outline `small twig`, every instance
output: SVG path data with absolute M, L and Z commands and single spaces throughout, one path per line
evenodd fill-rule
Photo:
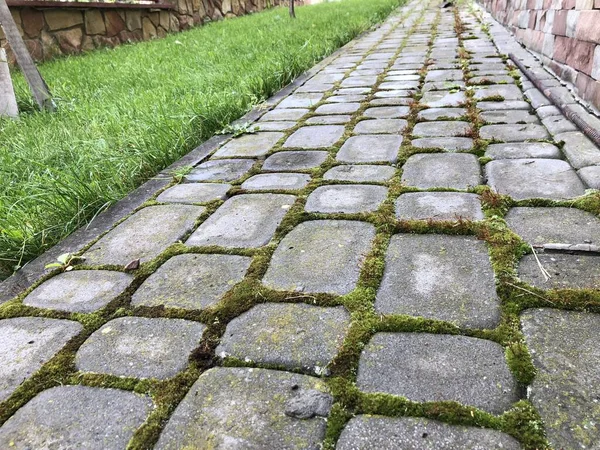
M 542 265 L 533 246 L 531 244 L 530 247 L 532 251 L 538 265 L 538 266 L 544 277 L 546 282 L 552 277 L 549 273 Z
M 510 286 L 530 294 L 547 302 L 554 305 L 554 302 L 532 291 L 513 284 L 509 282 L 506 282 L 506 284 Z

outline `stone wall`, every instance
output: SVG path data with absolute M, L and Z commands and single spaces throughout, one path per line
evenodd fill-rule
M 518 41 L 537 54 L 545 65 L 561 78 L 574 86 L 579 96 L 593 104 L 596 108 L 600 108 L 600 0 L 479 0 L 488 11 L 500 22 L 509 28 L 515 35 Z

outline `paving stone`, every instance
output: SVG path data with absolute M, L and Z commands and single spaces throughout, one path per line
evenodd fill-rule
M 390 98 L 376 98 L 370 101 L 369 105 L 374 107 L 377 106 L 408 106 L 415 102 L 413 98 L 407 98 L 394 97 Z
M 328 170 L 323 177 L 326 180 L 336 180 L 356 182 L 384 182 L 388 181 L 394 176 L 396 171 L 394 167 L 382 165 L 339 165 Z
M 489 184 L 496 192 L 508 195 L 517 200 L 532 198 L 567 199 L 585 194 L 585 187 L 573 169 L 564 161 L 553 159 L 509 159 L 492 161 L 486 164 L 485 168 Z
M 476 100 L 484 101 L 489 98 L 498 96 L 503 97 L 504 100 L 523 100 L 523 94 L 521 90 L 515 85 L 491 85 L 489 86 L 479 87 L 475 89 L 473 98 Z
M 443 81 L 445 82 L 439 81 L 441 82 L 428 82 L 423 85 L 422 90 L 423 93 L 431 91 L 446 91 L 458 89 L 463 91 L 465 87 L 465 83 L 461 81 Z
M 310 125 L 328 125 L 345 124 L 353 118 L 349 115 L 333 115 L 331 116 L 317 116 L 307 119 L 306 123 Z
M 185 178 L 188 181 L 196 182 L 201 181 L 234 181 L 240 178 L 248 172 L 252 167 L 255 161 L 251 159 L 228 159 L 224 160 L 212 160 L 201 164 L 192 170 Z
M 600 149 L 589 139 L 582 132 L 568 132 L 555 135 L 554 138 L 556 142 L 564 142 L 562 149 L 572 166 L 578 169 L 588 166 L 600 165 Z
M 310 181 L 310 175 L 294 173 L 272 173 L 270 174 L 261 174 L 253 176 L 244 182 L 241 186 L 242 189 L 251 190 L 294 190 L 301 189 L 307 186 Z
M 550 136 L 546 129 L 542 125 L 536 124 L 506 124 L 504 125 L 484 125 L 479 131 L 480 136 L 482 139 L 502 141 L 505 142 L 515 142 L 536 139 L 548 139 Z
M 362 120 L 354 127 L 354 133 L 361 134 L 401 134 L 408 125 L 408 121 L 401 119 L 376 119 L 374 120 Z
M 485 156 L 495 159 L 516 159 L 531 158 L 554 159 L 561 159 L 562 155 L 560 149 L 556 146 L 548 143 L 536 142 L 532 142 L 530 143 L 514 143 L 492 144 L 487 147 Z
M 578 170 L 578 174 L 582 180 L 586 183 L 589 188 L 594 189 L 600 190 L 600 166 L 588 166 L 590 167 L 585 167 Z
M 308 109 L 296 108 L 285 109 L 281 108 L 277 108 L 270 111 L 263 115 L 260 119 L 260 121 L 258 124 L 260 127 L 260 122 L 268 121 L 295 121 L 300 119 L 310 111 Z
M 242 280 L 251 263 L 251 258 L 242 256 L 230 255 L 186 254 L 175 256 L 168 260 L 139 287 L 132 297 L 131 306 L 146 306 L 151 307 L 160 306 L 190 310 L 204 309 L 213 306 L 222 298 L 225 293 Z
M 66 343 L 82 331 L 83 327 L 78 323 L 73 321 L 32 317 L 23 317 L 0 320 L 0 366 L 0 402 L 6 400 L 19 385 L 33 374 L 63 348 Z
M 330 90 L 334 88 L 334 84 L 328 83 L 312 82 L 310 81 L 305 84 L 297 89 L 295 93 L 310 92 L 325 92 Z
M 385 106 L 381 107 L 372 107 L 365 110 L 364 115 L 365 117 L 381 119 L 386 119 L 403 118 L 407 117 L 410 113 L 410 107 L 406 106 Z
M 431 108 L 446 107 L 458 107 L 463 105 L 467 100 L 464 92 L 460 92 L 452 93 L 448 91 L 429 91 L 424 94 L 420 101 L 421 104 L 427 106 Z
M 285 142 L 283 147 L 290 148 L 324 148 L 332 146 L 334 144 L 341 138 L 345 131 L 345 127 L 340 125 L 324 125 L 320 126 L 306 126 L 299 129 L 290 136 Z
M 256 248 L 267 244 L 271 239 L 277 227 L 289 209 L 295 201 L 296 197 L 291 195 L 277 194 L 244 194 L 230 198 L 199 226 L 185 243 L 191 246 L 210 246 L 214 245 L 229 248 Z
M 285 134 L 278 132 L 260 132 L 253 134 L 246 134 L 231 140 L 218 150 L 215 154 L 216 157 L 243 157 L 262 156 L 268 153 L 273 147 Z
M 462 404 L 475 407 L 494 414 L 500 414 L 507 410 L 518 400 L 517 386 L 505 362 L 504 349 L 497 343 L 481 339 L 463 336 L 420 333 L 376 333 L 361 354 L 357 379 L 357 385 L 360 390 L 367 392 L 379 392 L 402 396 L 414 402 L 447 401 L 456 401 Z
M 408 186 L 413 186 L 421 189 L 438 188 L 466 189 L 481 184 L 481 170 L 476 156 L 469 154 L 449 154 L 420 154 L 412 155 L 403 166 L 402 183 Z
M 493 101 L 481 101 L 477 102 L 477 108 L 483 111 L 506 110 L 530 110 L 530 104 L 525 101 L 519 100 L 506 100 L 501 102 Z
M 438 81 L 454 81 L 463 79 L 463 74 L 462 70 L 429 70 L 425 78 L 425 82 Z
M 568 132 L 578 131 L 577 127 L 569 120 L 563 116 L 551 116 L 542 120 L 543 124 L 553 136 L 557 134 Z
M 122 317 L 110 321 L 92 334 L 79 349 L 75 358 L 77 370 L 123 377 L 167 379 L 176 375 L 187 367 L 190 354 L 198 346 L 206 326 L 197 322 L 179 319 L 131 317 Z
M 343 295 L 352 291 L 356 286 L 364 257 L 369 251 L 375 235 L 374 225 L 357 221 L 319 220 L 301 223 L 284 237 L 276 250 L 263 280 L 264 284 L 268 287 L 279 290 L 309 292 L 320 292 Z
M 446 151 L 452 152 L 467 151 L 472 149 L 474 144 L 473 139 L 462 137 L 436 137 L 434 138 L 425 138 L 413 139 L 411 142 L 412 147 L 430 149 L 428 148 L 442 149 Z
M 451 137 L 468 136 L 472 131 L 470 124 L 466 122 L 456 121 L 434 121 L 432 122 L 427 122 L 417 123 L 414 127 L 412 133 L 414 136 L 429 137 Z
M 544 96 L 542 92 L 535 88 L 532 88 L 525 91 L 525 95 L 530 101 L 533 108 L 538 108 L 544 106 L 548 106 L 552 105 L 552 102 Z
M 336 160 L 341 162 L 354 163 L 396 162 L 402 140 L 402 136 L 388 135 L 363 135 L 350 137 L 342 146 L 336 156 Z
M 205 211 L 205 207 L 186 205 L 174 205 L 166 205 L 150 206 L 142 209 L 125 220 L 94 244 L 84 255 L 86 264 L 95 265 L 108 264 L 125 265 L 136 259 L 146 262 L 157 256 L 170 245 L 176 242 L 192 229 L 196 219 Z
M 562 113 L 557 107 L 552 105 L 547 105 L 549 106 L 543 106 L 536 109 L 536 112 L 540 119 L 544 119 L 548 117 L 560 115 L 561 117 Z
M 485 75 L 483 76 L 477 76 L 473 77 L 468 80 L 470 84 L 474 85 L 495 84 L 514 84 L 515 80 L 511 76 L 507 75 Z
M 371 88 L 365 87 L 355 87 L 353 88 L 340 88 L 333 92 L 334 95 L 344 95 L 367 94 L 371 92 Z
M 596 255 L 573 255 L 565 253 L 546 253 L 537 251 L 537 258 L 533 255 L 525 255 L 519 263 L 518 271 L 520 279 L 526 283 L 541 289 L 600 289 L 600 256 Z M 538 260 L 551 277 L 546 279 L 539 266 Z
M 474 328 L 494 328 L 500 320 L 500 303 L 496 294 L 494 276 L 485 243 L 472 237 L 463 236 L 398 234 L 392 237 L 386 257 L 386 265 L 382 283 L 377 294 L 375 306 L 377 312 L 384 314 L 404 314 L 451 322 L 459 326 Z
M 475 221 L 484 219 L 479 197 L 475 194 L 448 192 L 421 192 L 417 193 L 405 193 L 398 198 L 395 205 L 397 218 L 403 220 L 417 220 L 454 221 L 458 219 Z
M 355 112 L 360 108 L 361 104 L 359 103 L 344 103 L 340 102 L 340 103 L 325 104 L 318 107 L 315 111 L 316 114 L 351 114 Z
M 178 406 L 165 427 L 156 446 L 156 450 L 177 450 L 185 448 L 239 448 L 273 450 L 315 449 L 320 447 L 325 436 L 326 420 L 332 401 L 325 383 L 319 379 L 310 376 L 264 369 L 242 368 L 212 368 L 201 375 L 183 400 Z M 303 419 L 294 417 L 298 407 L 303 406 Z
M 328 154 L 326 151 L 282 151 L 274 154 L 267 158 L 261 168 L 266 171 L 306 170 L 317 167 L 324 163 L 327 158 Z
M 387 81 L 416 81 L 420 79 L 420 75 L 417 73 L 413 73 L 415 74 L 405 74 L 393 75 L 389 75 L 384 79 Z
M 277 109 L 284 108 L 309 108 L 313 106 L 319 102 L 323 97 L 323 93 L 295 93 L 290 95 L 283 100 L 277 105 Z M 329 75 L 329 77 L 334 79 L 339 77 Z
M 379 85 L 377 89 L 384 90 L 409 90 L 413 89 L 414 90 L 418 89 L 419 85 L 419 81 L 385 81 Z
M 371 212 L 377 210 L 386 198 L 388 191 L 384 186 L 364 185 L 333 185 L 331 186 L 321 186 L 314 190 L 309 196 L 306 203 L 305 210 L 310 212 L 331 213 L 356 213 Z
M 72 312 L 90 313 L 102 308 L 124 292 L 133 280 L 132 276 L 124 273 L 102 270 L 78 270 L 59 274 L 43 283 L 26 296 L 22 303 L 28 306 Z
M 467 112 L 465 108 L 429 108 L 418 112 L 418 120 L 433 120 L 456 119 L 463 117 Z
M 384 91 L 381 91 L 375 92 L 374 97 L 377 98 L 387 98 L 408 97 L 412 97 L 415 91 L 413 90 L 388 90 Z
M 231 184 L 207 183 L 186 183 L 173 186 L 160 194 L 157 198 L 157 202 L 170 203 L 205 203 L 217 200 L 225 200 L 227 192 L 231 189 Z
M 293 121 L 275 121 L 273 122 L 260 122 L 255 125 L 254 129 L 257 131 L 285 131 L 297 125 L 297 122 Z
M 0 429 L 0 447 L 7 449 L 71 449 L 114 450 L 126 448 L 135 431 L 141 426 L 152 410 L 152 402 L 150 398 L 123 390 L 78 386 L 59 386 L 43 391 L 19 409 Z
M 367 100 L 367 96 L 365 95 L 353 94 L 355 95 L 335 95 L 327 98 L 325 102 L 332 103 L 354 103 L 358 102 L 359 103 Z
M 544 421 L 546 434 L 552 448 L 570 449 L 581 448 L 595 448 L 600 440 L 600 405 L 598 401 L 600 381 L 600 355 L 598 351 L 597 338 L 600 328 L 600 316 L 596 314 L 543 308 L 524 311 L 521 316 L 521 326 L 537 372 L 536 376 L 528 389 L 530 400 L 539 412 Z
M 526 110 L 500 110 L 496 111 L 489 111 L 480 113 L 480 118 L 485 122 L 492 124 L 500 124 L 504 123 L 508 124 L 527 123 L 539 123 L 537 116 Z
M 423 418 L 403 417 L 390 417 L 359 415 L 350 419 L 340 436 L 336 448 L 338 450 L 454 450 L 458 449 L 481 450 L 520 450 L 521 446 L 515 439 L 510 436 L 495 430 L 447 424 L 440 422 Z
M 369 87 L 375 85 L 377 82 L 377 76 L 350 76 L 341 82 L 341 87 Z

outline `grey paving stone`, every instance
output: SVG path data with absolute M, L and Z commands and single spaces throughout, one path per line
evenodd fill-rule
M 388 98 L 376 98 L 370 101 L 369 105 L 374 107 L 377 106 L 408 106 L 414 103 L 414 99 L 410 98 L 392 97 Z
M 317 449 L 325 436 L 326 420 L 332 400 L 325 384 L 317 378 L 304 375 L 264 369 L 242 368 L 212 368 L 201 375 L 184 399 L 178 406 L 163 431 L 155 448 L 159 450 L 177 450 L 187 448 L 213 448 L 217 449 L 236 448 L 274 450 Z M 294 417 L 298 402 L 304 402 L 306 411 L 302 419 Z
M 340 125 L 324 125 L 320 126 L 306 126 L 299 129 L 290 136 L 285 142 L 283 147 L 288 148 L 324 148 L 329 147 L 336 143 L 342 136 L 345 130 L 345 127 Z
M 157 256 L 171 244 L 175 243 L 194 227 L 196 218 L 205 211 L 205 207 L 186 205 L 174 205 L 166 205 L 150 206 L 142 209 L 125 220 L 94 244 L 84 255 L 86 264 L 95 265 L 106 264 L 125 265 L 134 260 L 138 259 L 145 262 Z
M 436 188 L 442 188 L 465 189 L 481 184 L 481 172 L 478 160 L 475 155 L 467 154 L 444 154 L 420 154 L 412 155 L 403 166 L 403 172 L 401 181 L 405 185 L 412 186 L 423 189 Z
M 563 116 L 551 116 L 542 120 L 543 124 L 553 136 L 557 134 L 568 132 L 578 131 L 577 127 L 569 120 Z
M 322 105 L 315 110 L 315 114 L 324 114 L 322 115 L 331 114 L 351 114 L 355 112 L 360 108 L 361 104 L 359 103 L 351 103 L 342 102 L 336 103 L 326 104 Z
M 475 88 L 474 99 L 484 101 L 490 97 L 501 96 L 505 100 L 523 100 L 523 94 L 521 90 L 515 85 L 492 85 L 488 86 Z
M 600 381 L 599 377 L 600 357 L 597 344 L 597 337 L 600 330 L 600 316 L 596 314 L 542 308 L 526 310 L 521 314 L 521 326 L 535 366 L 537 370 L 537 374 L 529 388 L 529 398 L 544 420 L 546 434 L 552 448 L 570 449 L 594 448 L 600 440 L 600 405 L 598 401 Z
M 214 153 L 216 157 L 245 157 L 262 156 L 268 153 L 273 147 L 284 135 L 282 132 L 259 132 L 254 134 L 246 134 L 231 140 Z
M 469 79 L 469 83 L 473 85 L 492 84 L 514 84 L 515 80 L 511 76 L 507 75 L 485 75 L 481 76 L 476 76 Z
M 328 125 L 345 124 L 351 120 L 351 115 L 333 115 L 331 116 L 315 116 L 307 119 L 306 123 L 310 125 Z
M 18 410 L 0 429 L 0 448 L 27 449 L 75 449 L 98 450 L 118 450 L 126 448 L 135 431 L 140 427 L 152 410 L 152 402 L 150 398 L 122 390 L 79 386 L 59 386 L 43 391 Z
M 245 181 L 241 186 L 242 189 L 251 190 L 295 190 L 304 188 L 310 181 L 310 175 L 295 173 L 273 173 L 269 174 L 263 174 L 255 175 Z
M 600 166 L 588 166 L 590 167 L 585 167 L 578 170 L 578 174 L 582 180 L 586 183 L 589 188 L 594 189 L 600 190 Z
M 544 119 L 548 117 L 560 115 L 562 115 L 562 112 L 556 106 L 550 105 L 548 106 L 543 106 L 536 109 L 536 112 L 540 119 Z
M 347 139 L 338 152 L 336 156 L 336 160 L 341 162 L 354 163 L 396 162 L 402 140 L 402 136 L 388 135 L 364 135 L 360 136 L 354 136 Z
M 553 159 L 510 159 L 508 160 L 498 160 L 489 162 L 485 167 L 489 185 L 499 193 L 508 195 L 517 200 L 533 198 L 568 199 L 585 194 L 585 187 L 573 169 L 564 161 Z
M 73 312 L 90 313 L 102 308 L 124 292 L 133 280 L 132 276 L 124 273 L 102 270 L 78 270 L 59 274 L 43 283 L 26 296 L 22 303 L 28 306 Z
M 519 263 L 518 272 L 520 279 L 526 283 L 541 289 L 600 289 L 600 257 L 596 255 L 574 255 L 563 253 L 551 253 L 537 252 L 537 260 L 534 255 L 525 255 Z M 538 261 L 551 277 L 546 279 L 539 266 Z
M 321 165 L 327 159 L 328 153 L 324 151 L 282 151 L 274 154 L 267 158 L 262 167 L 263 170 L 268 171 L 305 170 L 312 169 Z
M 513 159 L 532 158 L 555 159 L 561 159 L 562 155 L 560 149 L 554 145 L 548 143 L 536 142 L 532 142 L 530 143 L 514 143 L 492 144 L 487 147 L 485 156 L 495 159 Z
M 375 235 L 374 225 L 357 221 L 319 220 L 301 223 L 284 237 L 275 252 L 263 280 L 264 284 L 268 287 L 279 290 L 309 292 L 321 292 L 342 295 L 349 293 L 355 288 L 364 256 L 368 253 Z
M 429 70 L 425 78 L 425 82 L 440 81 L 454 81 L 463 79 L 463 74 L 462 70 Z
M 341 87 L 370 87 L 376 84 L 377 80 L 377 76 L 350 76 L 341 82 Z
M 385 80 L 388 81 L 415 81 L 420 79 L 420 75 L 418 73 L 415 73 L 411 74 L 406 74 L 390 75 L 386 76 Z
M 352 88 L 340 88 L 333 92 L 333 94 L 338 95 L 352 95 L 359 94 L 357 95 L 367 94 L 371 92 L 371 88 L 365 87 L 356 87 Z
M 301 118 L 310 111 L 308 109 L 296 108 L 285 109 L 281 108 L 277 108 L 268 112 L 262 116 L 258 124 L 260 127 L 260 122 L 269 121 L 293 121 L 301 119 Z
M 534 139 L 548 139 L 550 136 L 546 129 L 542 125 L 536 124 L 506 124 L 504 125 L 486 125 L 480 128 L 479 133 L 482 139 L 502 141 L 505 142 L 516 142 Z
M 554 138 L 556 142 L 564 142 L 562 149 L 572 166 L 578 169 L 588 166 L 600 165 L 600 149 L 589 139 L 582 132 L 568 132 L 555 135 Z
M 433 120 L 456 119 L 466 115 L 466 108 L 429 108 L 419 112 L 417 116 L 419 120 Z
M 231 189 L 231 184 L 209 183 L 186 183 L 173 186 L 160 194 L 157 198 L 157 202 L 170 203 L 205 203 L 217 200 L 225 200 L 227 192 Z
M 357 213 L 376 211 L 386 198 L 388 191 L 386 187 L 371 185 L 332 185 L 319 187 L 312 192 L 307 199 L 305 209 L 310 212 L 331 213 Z
M 502 102 L 488 101 L 481 101 L 477 102 L 477 108 L 484 111 L 505 110 L 528 110 L 531 108 L 530 104 L 525 101 L 519 100 L 506 100 Z
M 547 98 L 536 88 L 532 88 L 525 91 L 525 95 L 530 101 L 533 108 L 539 108 L 539 107 L 552 105 L 552 102 Z
M 385 81 L 379 85 L 377 89 L 384 90 L 409 90 L 413 89 L 414 90 L 418 89 L 419 85 L 419 81 Z
M 323 97 L 323 93 L 295 93 L 290 95 L 283 100 L 277 105 L 277 109 L 284 108 L 309 108 L 313 106 L 319 102 Z M 339 77 L 333 76 L 334 79 Z
M 526 110 L 500 110 L 496 111 L 489 111 L 480 113 L 480 118 L 485 122 L 492 124 L 499 124 L 503 123 L 507 124 L 528 123 L 539 123 L 538 117 Z
M 383 106 L 379 107 L 372 107 L 365 110 L 364 115 L 365 117 L 381 119 L 386 119 L 403 118 L 407 117 L 410 113 L 410 107 L 406 106 Z
M 338 353 L 350 326 L 350 314 L 342 307 L 327 308 L 302 304 L 283 304 L 267 303 L 255 306 L 247 312 L 229 322 L 220 344 L 216 349 L 215 354 L 223 358 L 231 356 L 241 360 L 264 364 L 271 364 L 297 370 L 309 370 L 319 375 L 327 373 L 327 367 Z
M 463 236 L 398 234 L 392 237 L 386 256 L 386 264 L 383 280 L 377 294 L 375 306 L 377 312 L 385 314 L 404 314 L 451 322 L 459 326 L 473 328 L 494 328 L 500 320 L 500 303 L 496 294 L 494 276 L 485 243 L 472 237 Z
M 196 310 L 210 307 L 217 303 L 227 291 L 242 280 L 251 263 L 251 258 L 242 256 L 232 255 L 186 254 L 175 256 L 168 260 L 139 287 L 132 297 L 131 306 L 163 306 L 169 308 L 179 308 L 189 310 Z
M 342 432 L 336 447 L 337 450 L 455 450 L 459 449 L 478 450 L 520 450 L 521 446 L 515 439 L 510 436 L 495 430 L 447 424 L 440 422 L 423 418 L 401 417 L 396 418 L 392 417 L 358 415 L 350 420 Z
M 475 194 L 448 192 L 422 192 L 418 193 L 405 193 L 398 198 L 395 205 L 397 218 L 403 220 L 428 220 L 441 221 L 470 220 L 476 221 L 485 219 L 484 218 L 479 197 Z
M 463 336 L 420 333 L 376 333 L 360 356 L 357 380 L 358 389 L 367 392 L 379 392 L 402 396 L 412 401 L 420 402 L 437 401 L 456 401 L 462 404 L 475 407 L 494 414 L 504 413 L 518 399 L 517 386 L 505 361 L 504 350 L 499 344 L 486 340 Z
M 244 194 L 230 198 L 199 226 L 185 243 L 191 246 L 209 246 L 213 245 L 230 248 L 256 248 L 267 244 L 271 239 L 277 227 L 290 207 L 295 201 L 296 197 L 291 195 L 277 194 Z
M 297 122 L 293 121 L 274 121 L 272 122 L 260 122 L 254 125 L 254 129 L 257 131 L 285 131 L 297 125 Z
M 365 95 L 355 94 L 353 95 L 335 95 L 327 98 L 325 102 L 332 103 L 354 103 L 358 102 L 359 103 L 365 101 L 368 97 Z
M 461 81 L 439 81 L 437 82 L 428 82 L 423 85 L 422 90 L 423 93 L 431 91 L 446 91 L 458 89 L 463 91 L 465 87 L 465 83 Z
M 468 122 L 454 121 L 434 121 L 430 122 L 426 122 L 418 123 L 413 127 L 412 136 L 431 137 L 451 137 L 468 136 L 472 131 L 472 129 Z
M 240 178 L 250 170 L 255 161 L 251 159 L 226 159 L 224 160 L 212 160 L 201 164 L 192 170 L 185 178 L 188 181 L 198 182 L 199 181 L 234 181 Z
M 388 181 L 394 176 L 396 171 L 394 167 L 382 165 L 339 165 L 328 170 L 323 177 L 326 180 L 336 180 L 358 182 L 384 182 Z
M 75 321 L 30 317 L 23 317 L 0 320 L 0 366 L 0 402 L 6 400 L 19 385 L 32 375 L 62 349 L 69 340 L 81 332 L 84 327 Z
M 379 91 L 374 93 L 374 97 L 377 98 L 397 98 L 410 97 L 414 94 L 414 90 L 387 90 L 385 91 Z
M 354 127 L 354 133 L 361 134 L 401 134 L 408 125 L 408 121 L 401 119 L 376 119 L 374 120 L 362 120 Z
M 467 151 L 473 149 L 473 139 L 464 137 L 436 137 L 432 138 L 423 138 L 413 139 L 411 142 L 412 147 L 429 149 L 430 148 L 441 149 L 450 152 L 454 152 Z
M 424 94 L 420 101 L 420 103 L 431 108 L 446 107 L 458 107 L 463 105 L 467 100 L 465 94 L 461 92 L 452 93 L 448 91 L 429 91 Z
M 112 375 L 122 377 L 167 379 L 176 375 L 187 367 L 190 354 L 198 346 L 206 326 L 197 322 L 179 319 L 131 317 L 122 317 L 110 321 L 92 334 L 79 349 L 75 358 L 76 368 L 81 371 Z

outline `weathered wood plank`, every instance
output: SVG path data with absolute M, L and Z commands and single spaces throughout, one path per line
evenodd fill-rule
M 18 117 L 18 108 L 15 96 L 6 55 L 6 51 L 2 48 L 0 48 L 0 116 L 6 116 L 15 118 Z

